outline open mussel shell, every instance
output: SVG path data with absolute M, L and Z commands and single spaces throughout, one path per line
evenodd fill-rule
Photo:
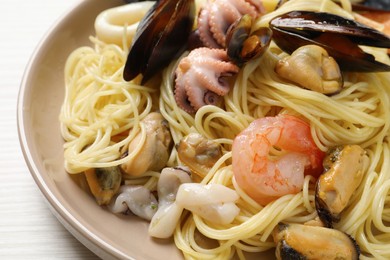
M 112 167 L 100 168 L 93 168 L 89 169 L 84 172 L 87 182 L 91 192 L 99 205 L 105 205 L 109 204 L 111 200 L 118 191 L 121 185 L 122 175 L 120 169 L 116 165 Z
M 184 49 L 192 29 L 195 16 L 195 5 L 194 0 L 161 0 L 156 2 L 153 6 L 141 21 L 136 33 L 134 40 L 127 58 L 123 74 L 123 78 L 127 81 L 134 79 L 139 74 L 143 74 L 142 83 L 144 83 L 164 67 L 167 66 L 172 59 L 180 54 Z
M 274 18 L 270 23 L 270 27 L 273 32 L 273 39 L 278 46 L 284 51 L 291 54 L 296 49 L 304 45 L 311 44 L 315 44 L 324 48 L 338 63 L 342 70 L 351 71 L 367 72 L 378 71 L 390 71 L 390 66 L 377 61 L 373 55 L 364 52 L 358 45 L 362 45 L 385 48 L 390 48 L 390 38 L 382 33 L 374 29 L 349 19 L 333 14 L 321 12 L 299 11 L 293 11 Z
M 271 41 L 272 31 L 267 27 L 262 27 L 255 31 L 251 33 L 253 19 L 249 14 L 244 15 L 234 23 L 230 27 L 228 31 L 226 39 L 227 52 L 228 58 L 235 63 L 240 66 L 250 60 L 261 56 L 268 47 Z
M 313 226 L 301 224 L 292 224 L 279 223 L 273 231 L 273 238 L 276 245 L 275 256 L 276 254 L 276 259 L 327 259 L 345 259 L 358 260 L 360 256 L 360 249 L 355 240 L 350 235 L 338 230 L 317 226 Z
M 386 0 L 367 0 L 363 1 L 358 1 L 352 5 L 353 9 L 355 10 L 359 10 L 378 11 L 390 11 L 390 1 Z

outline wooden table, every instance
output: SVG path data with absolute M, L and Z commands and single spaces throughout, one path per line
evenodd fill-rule
M 0 259 L 99 259 L 95 255 L 74 238 L 57 220 L 50 210 L 43 196 L 31 176 L 24 160 L 18 139 L 16 116 L 17 99 L 19 88 L 24 71 L 29 59 L 38 43 L 54 22 L 58 19 L 70 8 L 75 6 L 80 0 L 36 0 L 32 1 L 18 0 L 2 0 L 0 7 L 1 12 L 0 19 L 0 135 L 0 174 L 1 178 L 0 195 Z

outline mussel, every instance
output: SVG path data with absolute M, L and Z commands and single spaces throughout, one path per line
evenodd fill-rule
M 261 56 L 265 51 L 268 47 L 271 41 L 272 37 L 272 31 L 267 27 L 262 27 L 252 33 L 251 32 L 253 21 L 253 17 L 247 14 L 245 14 L 239 19 L 229 27 L 226 38 L 226 45 L 228 57 L 236 64 L 239 66 L 250 60 Z
M 176 146 L 178 153 L 179 158 L 181 162 L 188 166 L 194 173 L 203 178 L 207 175 L 209 171 L 220 158 L 223 154 L 220 144 L 201 135 L 197 133 L 191 133 L 184 137 Z
M 141 84 L 146 82 L 159 71 L 163 68 L 168 65 L 170 61 L 184 51 L 187 40 L 192 30 L 195 16 L 195 4 L 194 0 L 158 0 L 141 21 L 136 33 L 135 37 L 127 58 L 123 74 L 124 80 L 129 81 L 133 79 L 140 74 L 143 76 Z
M 273 233 L 274 240 L 277 245 L 276 250 L 276 258 L 280 259 L 348 259 L 355 260 L 359 259 L 360 249 L 355 240 L 345 233 L 339 230 L 316 226 L 312 226 L 300 224 L 289 224 L 279 223 Z
M 123 147 L 121 152 L 123 157 L 129 156 L 135 150 L 139 151 L 137 153 L 131 156 L 131 158 L 120 166 L 124 173 L 131 176 L 139 176 L 149 170 L 156 171 L 160 171 L 166 164 L 168 162 L 172 139 L 169 129 L 168 123 L 160 113 L 156 112 L 153 112 L 149 114 L 141 121 L 145 129 L 146 137 L 141 149 L 138 148 L 143 137 L 142 133 L 140 131 L 129 144 Z
M 352 5 L 354 10 L 369 10 L 386 11 L 390 11 L 390 1 L 386 0 L 365 0 L 363 1 L 358 1 Z
M 326 227 L 332 227 L 333 223 L 337 223 L 340 219 L 341 214 L 348 205 L 351 197 L 360 184 L 363 178 L 365 166 L 367 163 L 368 158 L 364 149 L 357 145 L 345 145 L 335 147 L 329 151 L 328 155 L 324 159 L 323 163 L 324 169 L 324 173 L 319 178 L 316 183 L 315 200 L 316 209 L 320 219 Z
M 321 46 L 337 61 L 341 69 L 345 71 L 371 72 L 378 71 L 390 71 L 390 66 L 375 60 L 374 56 L 363 51 L 358 45 L 363 45 L 384 48 L 390 48 L 390 38 L 382 33 L 374 29 L 357 22 L 334 14 L 322 12 L 300 11 L 292 11 L 276 17 L 270 21 L 270 27 L 273 32 L 273 39 L 278 46 L 284 51 L 291 54 L 295 50 L 303 45 L 314 44 Z
M 116 166 L 111 167 L 101 168 L 93 168 L 89 169 L 84 172 L 86 177 L 87 182 L 91 192 L 95 198 L 97 203 L 100 205 L 105 205 L 109 204 L 114 195 L 117 193 L 120 187 L 122 176 L 120 169 Z

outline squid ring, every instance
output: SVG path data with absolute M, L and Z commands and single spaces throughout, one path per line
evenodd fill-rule
M 120 46 L 122 45 L 124 33 L 126 28 L 127 43 L 131 43 L 137 29 L 140 20 L 144 17 L 146 13 L 152 6 L 156 2 L 152 1 L 146 1 L 144 2 L 139 2 L 133 3 L 111 8 L 104 11 L 98 15 L 96 19 L 94 24 L 97 37 L 101 40 L 108 43 L 116 44 Z

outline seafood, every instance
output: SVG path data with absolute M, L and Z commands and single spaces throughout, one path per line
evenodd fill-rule
M 258 29 L 254 32 L 251 32 L 252 27 L 253 19 L 250 15 L 246 14 L 239 19 L 229 27 L 226 38 L 226 42 L 227 54 L 232 61 L 239 66 L 250 60 L 261 56 L 265 51 L 268 47 L 271 41 L 272 34 L 272 30 L 267 27 L 262 27 Z
M 179 141 L 177 148 L 178 156 L 181 162 L 188 166 L 192 171 L 202 178 L 206 176 L 209 171 L 219 159 L 222 155 L 222 150 L 220 145 L 214 141 L 208 139 L 201 135 L 197 133 L 191 133 Z
M 261 118 L 254 121 L 234 139 L 232 149 L 232 164 L 234 176 L 238 184 L 247 194 L 261 205 L 265 205 L 274 200 L 286 194 L 294 194 L 299 192 L 303 186 L 304 174 L 310 174 L 317 177 L 322 171 L 322 161 L 324 154 L 316 145 L 313 140 L 310 131 L 310 126 L 303 120 L 294 116 L 288 115 L 277 115 L 279 116 Z M 285 152 L 275 159 L 269 158 L 271 149 L 274 147 Z
M 279 60 L 275 68 L 276 73 L 283 78 L 296 83 L 304 88 L 326 94 L 333 94 L 339 92 L 343 85 L 343 81 L 340 69 L 336 61 L 331 57 L 328 54 L 322 47 L 315 45 L 306 45 L 301 47 L 300 47 L 292 53 L 289 57 Z
M 239 198 L 238 194 L 233 190 L 221 184 L 212 184 L 188 183 L 183 183 L 178 189 L 176 197 L 176 203 L 182 207 L 208 220 L 208 221 L 220 224 L 230 224 L 238 214 L 240 210 L 235 204 L 235 203 Z
M 160 171 L 166 164 L 168 160 L 172 141 L 167 122 L 160 113 L 152 112 L 145 117 L 141 122 L 144 126 L 146 134 L 145 140 L 142 144 L 142 134 L 140 133 L 130 142 L 128 146 L 123 147 L 122 152 L 123 156 L 133 156 L 130 160 L 121 165 L 121 169 L 127 174 L 133 176 L 140 176 L 148 170 Z M 133 155 L 133 151 L 137 151 L 137 153 Z M 141 144 L 142 148 L 138 148 Z
M 84 172 L 87 182 L 91 192 L 99 205 L 105 205 L 109 204 L 111 200 L 119 190 L 122 178 L 122 175 L 119 168 L 115 166 L 116 167 L 98 168 L 93 168 L 89 169 Z
M 214 105 L 218 105 L 221 98 L 229 92 L 230 87 L 227 78 L 237 73 L 239 69 L 237 66 L 229 61 L 225 50 L 219 49 L 212 49 L 203 47 L 192 50 L 189 54 L 181 60 L 175 72 L 176 76 L 175 85 L 175 99 L 178 106 L 188 113 L 194 113 L 201 107 L 209 104 Z
M 357 145 L 346 145 L 332 148 L 325 158 L 323 164 L 325 172 L 321 175 L 317 181 L 316 187 L 315 198 L 316 209 L 319 216 L 325 226 L 332 227 L 332 223 L 340 221 L 340 215 L 348 204 L 351 197 L 362 181 L 364 171 L 368 158 L 365 154 L 364 149 Z
M 369 72 L 378 71 L 390 71 L 390 66 L 375 60 L 374 56 L 363 51 L 358 45 L 364 45 L 383 48 L 390 48 L 390 38 L 384 34 L 374 29 L 352 20 L 333 14 L 321 12 L 299 11 L 292 11 L 276 17 L 270 21 L 270 27 L 273 32 L 273 39 L 278 46 L 284 51 L 291 54 L 295 50 L 301 46 L 309 44 L 315 44 L 324 48 L 337 62 L 342 70 L 349 71 Z
M 134 40 L 127 58 L 123 74 L 124 80 L 129 81 L 135 78 L 137 75 L 142 74 L 142 79 L 141 84 L 146 82 L 159 71 L 167 65 L 174 57 L 179 55 L 184 49 L 192 29 L 195 17 L 195 5 L 194 0 L 160 0 L 155 3 L 141 21 L 134 38 Z
M 375 28 L 377 30 L 382 32 L 388 36 L 390 36 L 390 11 L 385 11 L 371 10 L 369 11 L 362 11 L 355 14 L 356 21 L 367 25 L 368 26 Z
M 354 240 L 349 235 L 337 230 L 323 227 L 298 224 L 287 224 L 279 223 L 273 233 L 274 242 L 277 243 L 276 252 L 276 259 L 348 259 L 355 260 L 359 259 L 360 249 Z
M 107 43 L 112 43 L 117 45 L 122 46 L 123 40 L 124 27 L 126 24 L 126 29 L 127 43 L 131 43 L 135 34 L 140 21 L 151 7 L 155 3 L 152 1 L 146 1 L 129 4 L 124 6 L 114 7 L 106 10 L 102 12 L 96 17 L 94 26 L 97 37 L 101 40 Z
M 125 213 L 125 214 L 129 211 L 138 216 L 142 218 L 150 221 L 155 214 L 158 207 L 158 203 L 156 199 L 149 189 L 143 186 L 139 185 L 122 185 L 117 197 L 112 202 L 108 207 L 110 211 L 117 214 L 120 213 Z
M 264 8 L 260 0 L 256 0 L 217 0 L 213 1 L 207 1 L 206 5 L 202 7 L 198 17 L 198 27 L 200 39 L 206 47 L 215 48 L 225 48 L 226 34 L 229 27 L 244 14 L 248 14 L 255 18 L 264 12 Z
M 388 36 L 390 36 L 390 1 L 386 0 L 378 1 L 380 0 L 367 0 L 353 4 L 353 9 L 356 13 L 355 12 L 355 17 L 357 21 L 367 25 L 376 29 L 382 32 Z M 388 50 L 388 54 L 390 54 L 390 50 Z
M 360 9 L 371 11 L 389 11 L 390 9 L 390 2 L 387 0 L 365 0 L 361 1 L 359 0 L 354 3 L 353 2 L 353 6 L 354 10 L 362 10 Z
M 158 198 L 159 198 L 158 209 L 156 213 L 153 217 L 149 226 L 149 233 L 152 237 L 163 238 L 168 238 L 172 235 L 177 224 L 178 223 L 184 207 L 179 206 L 176 202 L 176 195 L 179 188 L 182 183 L 188 183 L 192 182 L 190 177 L 190 173 L 187 168 L 181 167 L 176 167 L 174 168 L 164 168 L 161 173 L 157 186 Z

